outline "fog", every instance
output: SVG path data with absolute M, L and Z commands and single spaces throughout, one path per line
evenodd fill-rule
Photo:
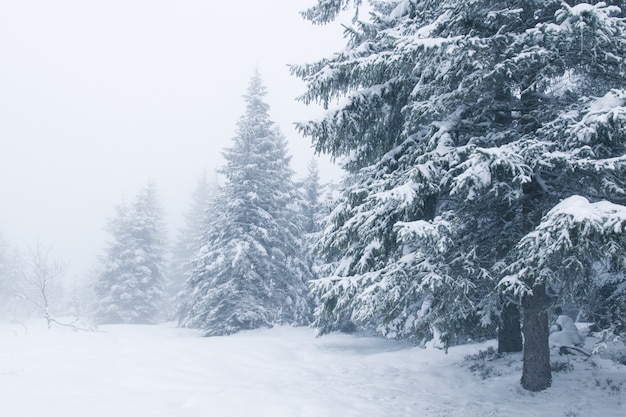
M 319 27 L 302 20 L 298 12 L 313 4 L 315 0 L 291 0 L 220 2 L 201 0 L 131 0 L 81 1 L 22 0 L 0 2 L 0 231 L 4 239 L 21 247 L 38 241 L 54 247 L 54 255 L 70 263 L 69 280 L 81 279 L 96 263 L 109 237 L 104 228 L 117 203 L 132 199 L 137 190 L 150 179 L 156 181 L 166 215 L 170 237 L 174 237 L 199 176 L 221 166 L 221 150 L 230 144 L 237 121 L 244 109 L 241 96 L 257 66 L 266 84 L 271 114 L 289 140 L 294 169 L 301 177 L 313 155 L 310 143 L 295 132 L 292 122 L 311 118 L 321 110 L 296 103 L 294 99 L 305 90 L 303 84 L 289 73 L 287 65 L 312 62 L 342 48 L 341 26 Z M 323 159 L 322 179 L 330 179 L 340 171 Z

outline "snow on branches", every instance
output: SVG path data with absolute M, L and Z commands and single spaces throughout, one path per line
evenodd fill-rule
M 531 287 L 545 280 L 554 281 L 564 277 L 572 278 L 583 273 L 593 260 L 610 259 L 617 257 L 622 266 L 626 266 L 623 252 L 626 241 L 626 207 L 606 201 L 592 203 L 584 197 L 575 195 L 562 201 L 546 214 L 536 228 L 521 239 L 517 246 L 517 261 L 512 264 L 510 268 L 514 273 L 503 278 L 500 282 L 501 287 L 518 295 L 522 295 L 530 291 Z

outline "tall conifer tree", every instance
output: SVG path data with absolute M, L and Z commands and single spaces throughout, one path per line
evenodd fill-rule
M 192 195 L 192 201 L 189 210 L 185 216 L 185 226 L 179 232 L 177 241 L 173 249 L 173 254 L 169 269 L 167 292 L 169 297 L 173 297 L 184 288 L 185 282 L 190 272 L 191 262 L 201 248 L 204 231 L 209 216 L 213 215 L 210 209 L 212 195 L 217 192 L 217 183 L 210 183 L 205 172 L 200 178 Z
M 303 220 L 303 226 L 305 234 L 312 234 L 316 232 L 318 227 L 320 212 L 321 212 L 320 205 L 321 188 L 318 163 L 314 160 L 309 163 L 307 175 L 303 181 L 301 186 L 303 195 L 303 206 L 302 210 Z
M 316 317 L 321 330 L 333 330 L 349 319 L 374 327 L 387 337 L 441 337 L 445 341 L 493 324 L 493 320 L 521 300 L 525 319 L 525 362 L 522 385 L 529 390 L 544 390 L 551 382 L 547 338 L 546 285 L 562 290 L 559 297 L 566 297 L 569 286 L 557 282 L 574 278 L 558 268 L 539 270 L 517 269 L 523 263 L 540 267 L 529 259 L 528 241 L 539 226 L 551 220 L 543 217 L 563 199 L 578 194 L 596 202 L 603 199 L 622 204 L 626 201 L 625 172 L 625 133 L 626 29 L 622 2 L 447 0 L 403 0 L 371 3 L 374 10 L 370 22 L 360 22 L 346 30 L 347 50 L 313 64 L 293 67 L 293 72 L 308 83 L 303 102 L 319 102 L 329 109 L 325 117 L 300 125 L 300 129 L 312 138 L 317 150 L 341 159 L 350 173 L 342 200 L 330 217 L 320 247 L 337 266 L 330 276 L 316 282 L 315 289 L 324 302 Z M 303 15 L 317 24 L 330 21 L 353 0 L 321 0 Z M 500 288 L 517 289 L 499 294 L 495 289 L 500 281 Z M 516 320 L 501 320 L 501 326 Z
M 108 229 L 113 238 L 103 260 L 103 268 L 96 282 L 96 293 L 99 298 L 96 313 L 99 322 L 108 324 L 117 323 L 133 323 L 137 324 L 154 323 L 163 317 L 163 294 L 164 278 L 163 274 L 165 249 L 165 230 L 162 217 L 162 213 L 154 183 L 150 182 L 142 188 L 130 206 L 122 205 L 116 207 L 116 217 L 109 222 Z
M 310 279 L 311 274 L 302 252 L 301 229 L 297 221 L 296 192 L 293 182 L 285 138 L 270 119 L 268 105 L 264 100 L 266 89 L 257 70 L 250 82 L 245 96 L 246 110 L 238 123 L 233 145 L 224 152 L 226 163 L 221 171 L 226 180 L 212 203 L 217 207 L 206 228 L 202 249 L 193 262 L 194 267 L 183 292 L 179 309 L 180 326 L 201 328 L 208 335 L 224 335 L 247 329 L 272 326 L 276 324 L 307 324 L 310 317 L 308 291 L 305 282 Z

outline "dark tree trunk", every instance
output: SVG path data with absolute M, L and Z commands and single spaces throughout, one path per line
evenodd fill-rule
M 494 97 L 496 109 L 494 117 L 494 122 L 498 124 L 509 126 L 513 122 L 511 109 L 513 100 L 512 95 L 505 81 L 503 80 L 498 80 Z
M 500 322 L 498 333 L 498 352 L 502 353 L 513 352 L 520 352 L 523 348 L 520 321 L 520 312 L 517 306 L 512 303 L 505 302 L 501 313 Z
M 523 331 L 524 337 L 523 370 L 521 382 L 523 388 L 532 391 L 540 391 L 548 388 L 551 384 L 551 377 L 550 356 L 548 338 L 549 334 L 547 308 L 547 299 L 545 289 L 545 284 L 536 285 L 532 288 L 533 294 L 524 296 L 522 302 L 524 317 Z

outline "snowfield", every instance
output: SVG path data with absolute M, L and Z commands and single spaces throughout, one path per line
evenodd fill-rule
M 337 334 L 315 338 L 313 329 L 284 327 L 245 332 L 225 337 L 203 338 L 199 333 L 170 325 L 148 326 L 101 326 L 97 332 L 74 332 L 61 328 L 46 329 L 42 323 L 32 324 L 26 328 L 16 325 L 0 325 L 0 417 L 114 417 L 269 416 L 273 417 L 416 416 L 422 417 L 515 416 L 617 417 L 626 415 L 626 367 L 598 358 L 553 357 L 567 369 L 553 373 L 553 386 L 544 392 L 532 393 L 520 389 L 521 355 L 517 354 L 484 361 L 463 359 L 496 344 L 492 342 L 450 348 L 448 355 L 440 350 L 364 336 Z

